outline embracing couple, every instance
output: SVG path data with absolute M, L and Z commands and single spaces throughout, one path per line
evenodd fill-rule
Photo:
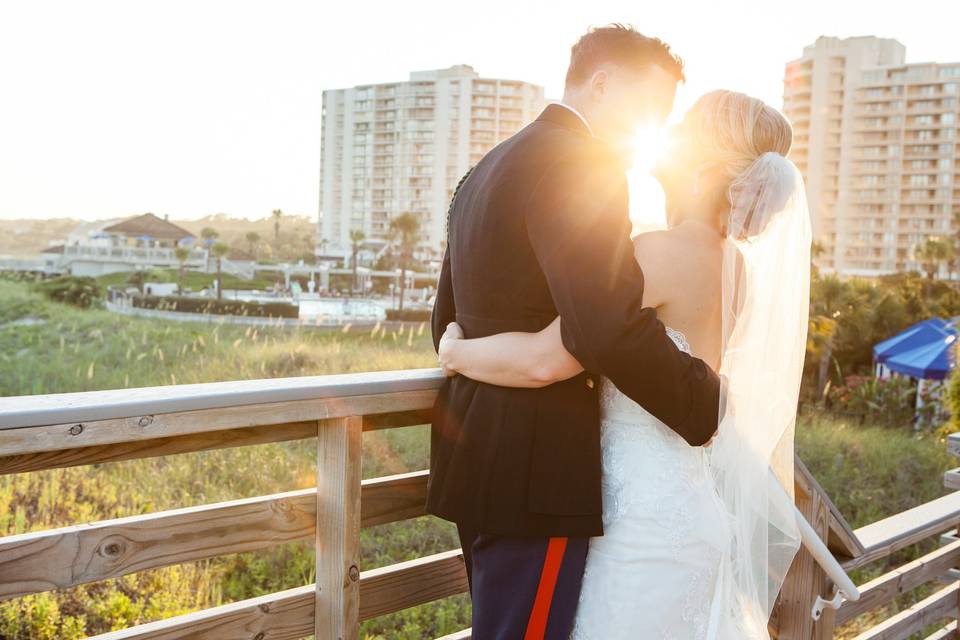
M 446 375 L 434 414 L 428 511 L 457 523 L 473 600 L 473 638 L 479 640 L 768 639 L 767 620 L 800 542 L 793 504 L 793 430 L 806 338 L 811 232 L 801 176 L 787 157 L 792 131 L 784 116 L 758 99 L 728 90 L 702 96 L 669 134 L 669 152 L 654 171 L 666 194 L 669 229 L 630 237 L 626 172 L 630 163 L 630 143 L 639 127 L 664 125 L 683 75 L 682 63 L 663 42 L 619 25 L 590 30 L 573 46 L 562 103 L 550 104 L 535 121 L 488 153 L 461 181 L 450 205 L 446 248 L 431 327 Z

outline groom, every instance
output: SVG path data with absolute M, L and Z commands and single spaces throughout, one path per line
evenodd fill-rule
M 672 108 L 677 83 L 683 79 L 682 64 L 664 43 L 617 24 L 589 31 L 573 46 L 562 103 L 549 105 L 535 121 L 488 153 L 459 185 L 450 208 L 448 245 L 443 261 L 431 326 L 436 346 L 450 321 L 460 323 L 467 338 L 511 331 L 536 332 L 560 315 L 563 345 L 586 369 L 574 378 L 539 389 L 506 388 L 483 384 L 459 375 L 446 380 L 434 410 L 428 512 L 457 523 L 471 588 L 475 640 L 568 639 L 577 604 L 589 537 L 602 535 L 599 384 L 602 375 L 694 446 L 704 445 L 717 430 L 719 379 L 703 362 L 678 351 L 651 309 L 642 306 L 643 275 L 634 259 L 625 172 L 629 161 L 626 142 L 640 125 L 661 125 Z

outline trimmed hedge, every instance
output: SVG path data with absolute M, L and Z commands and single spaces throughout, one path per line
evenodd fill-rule
M 256 317 L 270 317 L 297 318 L 299 314 L 298 306 L 287 303 L 263 303 L 233 300 L 223 300 L 174 296 L 145 296 L 135 296 L 132 301 L 134 307 L 172 311 Z
M 431 319 L 432 311 L 428 309 L 406 309 L 402 311 L 389 309 L 386 312 L 386 319 L 389 321 L 428 321 Z

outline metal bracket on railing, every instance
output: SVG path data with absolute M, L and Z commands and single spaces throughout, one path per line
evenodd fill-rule
M 835 589 L 833 597 L 829 600 L 824 600 L 821 596 L 817 596 L 811 612 L 812 618 L 815 621 L 820 619 L 825 608 L 831 608 L 835 610 L 839 609 L 844 599 L 842 593 L 839 589 Z

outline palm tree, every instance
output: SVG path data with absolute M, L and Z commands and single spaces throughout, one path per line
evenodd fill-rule
M 401 277 L 400 284 L 399 311 L 403 312 L 403 305 L 406 283 L 406 270 L 412 260 L 413 254 L 419 240 L 420 220 L 415 213 L 407 212 L 397 215 L 390 223 L 390 231 L 393 241 L 399 244 L 400 250 Z
M 351 289 L 351 294 L 353 294 L 355 289 L 357 286 L 357 280 L 358 254 L 365 240 L 365 233 L 361 230 L 351 230 L 349 235 L 352 248 L 352 261 L 353 279 Z
M 251 232 L 246 233 L 245 238 L 247 242 L 250 255 L 256 260 L 255 248 L 256 250 L 256 245 L 260 242 L 261 238 L 260 234 L 254 231 L 249 231 Z
M 216 242 L 211 248 L 213 254 L 217 260 L 217 269 L 216 273 L 217 289 L 217 298 L 222 299 L 222 258 L 228 253 L 230 248 L 227 244 L 220 242 Z
M 201 236 L 204 241 L 204 244 L 208 246 L 212 245 L 215 240 L 219 237 L 219 232 L 214 229 L 210 227 L 204 227 L 201 232 Z
M 827 387 L 829 376 L 829 366 L 833 359 L 839 321 L 849 310 L 851 297 L 849 287 L 834 274 L 824 277 L 818 277 L 811 284 L 811 305 L 809 313 L 808 350 L 818 361 L 817 397 L 822 399 Z
M 178 278 L 177 282 L 178 286 L 178 295 L 183 296 L 183 288 L 182 283 L 184 274 L 185 264 L 190 256 L 190 251 L 188 248 L 181 246 L 177 246 L 174 251 L 175 257 L 178 263 Z
M 274 209 L 271 214 L 274 219 L 275 242 L 278 242 L 279 238 L 280 220 L 283 214 L 280 209 Z
M 920 262 L 930 281 L 934 280 L 942 264 L 947 263 L 952 260 L 955 254 L 952 244 L 948 241 L 939 237 L 931 236 L 914 248 L 914 257 L 917 262 Z

